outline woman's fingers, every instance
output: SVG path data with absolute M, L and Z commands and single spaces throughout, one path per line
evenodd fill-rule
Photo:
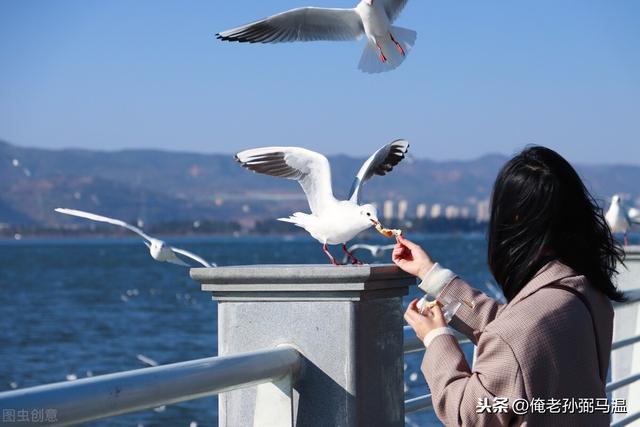
M 417 249 L 421 248 L 418 245 L 407 239 L 401 235 L 400 235 L 398 236 L 397 237 L 398 241 L 403 245 L 407 247 L 411 250 Z
M 414 313 L 409 309 L 407 309 L 407 310 L 403 316 L 406 322 L 414 329 L 415 329 L 416 324 L 415 322 L 415 318 L 413 317 Z
M 413 322 L 415 322 L 420 314 L 418 313 L 416 305 L 418 300 L 414 298 L 409 304 L 404 316 L 405 320 L 413 327 Z
M 401 248 L 395 247 L 392 253 L 392 257 L 395 258 L 400 258 L 403 252 L 403 248 Z
M 441 308 L 439 304 L 434 304 L 431 308 L 432 313 L 433 313 L 435 318 L 444 320 L 444 315 Z

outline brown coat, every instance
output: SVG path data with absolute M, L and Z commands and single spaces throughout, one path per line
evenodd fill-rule
M 543 267 L 529 283 L 507 304 L 501 305 L 456 277 L 440 293 L 464 302 L 449 324 L 477 344 L 477 359 L 471 371 L 455 338 L 449 335 L 438 336 L 431 342 L 423 360 L 422 369 L 430 389 L 436 413 L 446 426 L 517 425 L 540 426 L 609 426 L 609 415 L 605 413 L 580 414 L 577 407 L 573 414 L 528 413 L 524 415 L 516 415 L 510 410 L 514 399 L 522 398 L 531 402 L 532 398 L 551 399 L 592 398 L 605 398 L 605 384 L 611 348 L 614 312 L 609 299 L 602 293 L 589 285 L 587 279 L 558 261 L 552 261 Z M 574 288 L 585 296 L 592 306 L 600 345 L 600 354 L 597 354 L 592 322 L 585 304 L 575 295 L 563 289 L 541 288 L 551 283 L 558 283 Z M 490 405 L 494 403 L 494 397 L 507 397 L 510 409 L 505 413 L 476 413 L 479 399 L 487 398 Z

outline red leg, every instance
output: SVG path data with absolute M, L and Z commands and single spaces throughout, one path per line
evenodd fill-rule
M 624 246 L 628 246 L 629 245 L 627 233 L 624 233 Z
M 377 42 L 376 45 L 379 52 L 379 57 L 381 61 L 381 62 L 386 63 L 387 61 L 387 59 L 385 55 L 384 55 L 380 46 Z
M 327 246 L 326 242 L 323 246 L 323 250 L 330 260 L 333 265 L 340 265 L 329 251 L 327 247 Z
M 402 56 L 405 56 L 405 52 L 403 48 L 395 39 L 391 33 L 389 33 L 391 39 L 394 43 L 396 46 L 396 47 Z
M 344 243 L 343 242 L 342 247 L 343 251 L 347 254 L 347 256 L 351 261 L 352 264 L 362 265 L 364 263 L 363 262 L 357 259 L 352 253 L 348 251 L 348 249 Z

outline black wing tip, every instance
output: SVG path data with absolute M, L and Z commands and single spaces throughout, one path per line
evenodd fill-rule
M 397 146 L 403 146 L 407 148 L 408 149 L 410 145 L 408 141 L 409 140 L 407 140 L 403 138 L 398 138 L 391 142 L 390 145 Z
M 216 39 L 223 41 L 231 42 L 246 43 L 267 43 L 265 42 L 255 40 L 242 38 L 235 36 L 225 36 L 218 33 L 217 35 L 216 33 Z

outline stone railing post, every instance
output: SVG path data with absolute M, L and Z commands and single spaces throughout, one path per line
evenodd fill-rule
M 222 356 L 287 344 L 296 347 L 304 357 L 293 383 L 293 424 L 303 426 L 404 426 L 403 353 L 403 314 L 402 297 L 416 280 L 392 265 L 336 266 L 326 265 L 255 265 L 254 266 L 191 269 L 192 278 L 201 283 L 203 291 L 211 292 L 218 305 L 218 353 Z M 251 388 L 221 394 L 219 400 L 219 425 L 226 427 L 259 425 L 255 411 L 262 406 L 259 389 Z

